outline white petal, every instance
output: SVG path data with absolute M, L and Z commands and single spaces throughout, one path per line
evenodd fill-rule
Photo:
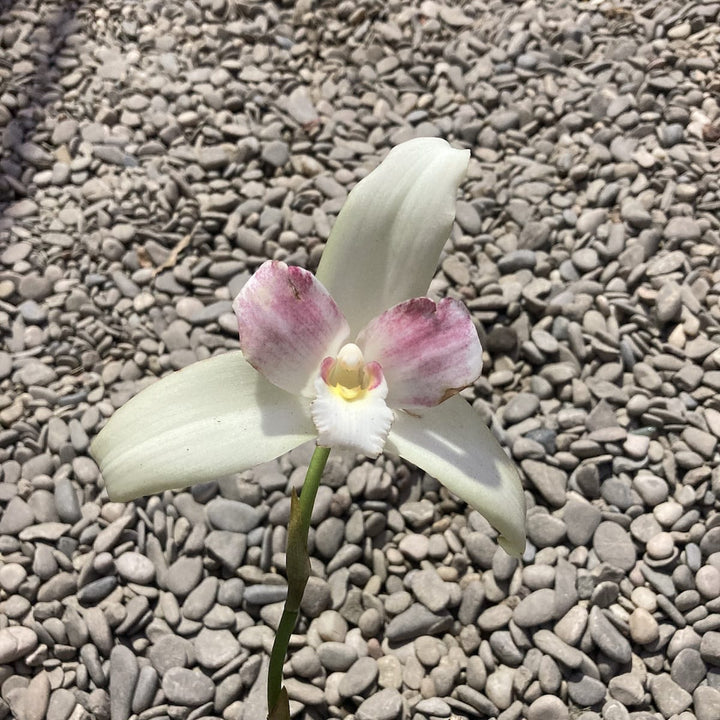
M 500 534 L 499 543 L 508 553 L 520 556 L 525 548 L 525 504 L 522 484 L 516 468 L 479 416 L 462 397 L 454 397 L 439 405 L 424 411 L 421 418 L 398 412 L 387 440 L 386 451 L 397 454 L 434 476 L 450 490 L 486 517 Z
M 392 148 L 383 163 L 352 190 L 335 223 L 317 271 L 317 276 L 336 301 L 349 323 L 352 338 L 373 318 L 404 300 L 425 295 L 436 269 L 441 250 L 449 235 L 455 213 L 455 200 L 458 187 L 465 174 L 469 159 L 469 151 L 452 149 L 445 140 L 437 138 L 418 138 Z
M 101 468 L 109 495 L 113 500 L 122 501 L 168 489 L 179 488 L 246 470 L 290 450 L 317 435 L 309 414 L 309 402 L 280 390 L 266 380 L 245 361 L 241 353 L 233 352 L 214 357 L 191 365 L 160 380 L 139 393 L 116 412 L 92 443 L 91 452 Z
M 350 449 L 374 458 L 382 452 L 388 432 L 393 421 L 394 413 L 386 406 L 387 385 L 384 380 L 374 389 L 366 391 L 364 397 L 349 401 L 336 394 L 320 376 L 316 382 L 317 396 L 311 406 L 312 417 L 318 431 L 318 446 Z

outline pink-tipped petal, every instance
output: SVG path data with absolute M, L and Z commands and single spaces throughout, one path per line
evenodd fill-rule
M 465 306 L 456 300 L 447 298 L 436 304 L 428 298 L 416 298 L 397 305 L 370 322 L 356 340 L 366 359 L 380 363 L 389 388 L 387 401 L 390 406 L 396 408 L 430 407 L 440 403 L 474 382 L 479 377 L 482 367 L 482 350 L 475 327 Z
M 308 271 L 276 261 L 268 261 L 261 266 L 241 290 L 233 303 L 233 308 L 238 319 L 240 346 L 247 361 L 271 382 L 278 387 L 294 394 L 312 395 L 314 382 L 324 357 L 336 354 L 349 333 L 348 324 L 335 302 L 319 281 Z

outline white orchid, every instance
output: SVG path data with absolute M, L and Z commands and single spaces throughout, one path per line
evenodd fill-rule
M 425 297 L 454 218 L 455 193 L 467 167 L 469 152 L 451 149 L 444 140 L 423 137 L 393 148 L 383 163 L 352 190 L 332 230 L 316 276 L 280 262 L 266 262 L 247 283 L 233 303 L 239 324 L 241 352 L 229 352 L 194 364 L 149 386 L 115 413 L 93 443 L 92 452 L 100 465 L 111 499 L 122 500 L 218 478 L 270 460 L 313 438 L 322 446 L 350 448 L 373 458 L 385 449 L 424 469 L 480 513 L 500 532 L 499 542 L 510 554 L 521 554 L 525 543 L 525 507 L 521 483 L 515 467 L 468 402 L 456 394 L 480 376 L 482 350 L 469 314 L 460 302 L 446 298 L 437 304 Z

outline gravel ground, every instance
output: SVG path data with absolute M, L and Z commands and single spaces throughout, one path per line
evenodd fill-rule
M 311 535 L 314 568 L 285 675 L 297 718 L 565 720 L 720 719 L 720 401 L 720 249 L 718 2 L 406 1 L 113 0 L 80 2 L 0 0 L 0 560 L 0 720 L 262 719 L 267 656 L 284 594 L 283 568 L 289 486 L 301 483 L 311 450 L 304 448 L 247 474 L 125 505 L 108 502 L 88 442 L 118 406 L 158 375 L 237 346 L 230 299 L 267 257 L 314 268 L 346 192 L 395 144 L 418 135 L 438 135 L 473 151 L 455 226 L 430 293 L 463 298 L 474 313 L 486 352 L 486 372 L 468 395 L 521 466 L 527 491 L 529 546 L 520 563 L 498 549 L 490 526 L 423 474 L 389 456 L 374 462 L 336 455 L 319 494 Z

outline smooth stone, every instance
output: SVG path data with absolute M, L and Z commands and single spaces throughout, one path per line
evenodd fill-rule
M 601 609 L 595 606 L 590 610 L 589 623 L 589 628 L 592 639 L 599 648 L 607 655 L 614 660 L 621 663 L 626 663 L 630 661 L 631 657 L 631 647 L 629 642 L 611 622 L 607 618 Z
M 720 689 L 708 685 L 699 687 L 693 692 L 693 704 L 695 715 L 698 720 L 720 720 Z
M 399 643 L 411 640 L 421 635 L 435 635 L 446 631 L 452 626 L 452 617 L 448 614 L 436 614 L 417 602 L 402 613 L 393 618 L 386 627 L 386 636 L 390 642 L 395 642 Z
M 167 589 L 175 595 L 179 597 L 185 597 L 192 589 L 198 585 L 203 571 L 202 558 L 198 557 L 181 557 L 168 568 L 166 579 Z
M 611 696 L 622 703 L 627 706 L 632 706 L 639 705 L 642 701 L 645 695 L 645 690 L 641 681 L 637 676 L 631 673 L 625 673 L 611 678 L 608 684 L 608 689 Z
M 348 670 L 358 657 L 357 651 L 353 647 L 340 642 L 329 641 L 320 644 L 317 649 L 317 654 L 321 662 L 323 667 L 332 672 L 344 672 Z
M 121 554 L 116 560 L 115 563 L 118 573 L 124 580 L 142 585 L 147 585 L 154 579 L 155 573 L 155 568 L 152 562 L 145 556 L 133 551 L 129 551 Z
M 571 700 L 580 707 L 591 707 L 596 705 L 604 700 L 607 690 L 605 684 L 592 676 L 580 673 L 575 673 L 568 678 L 568 694 Z
M 569 720 L 569 711 L 566 705 L 560 698 L 553 695 L 542 695 L 534 700 L 528 708 L 527 720 Z
M 180 667 L 171 667 L 164 675 L 162 681 L 162 688 L 169 702 L 188 707 L 196 707 L 212 700 L 215 693 L 215 685 L 211 679 L 198 670 L 192 670 Z
M 659 636 L 659 628 L 658 623 L 651 613 L 643 608 L 636 608 L 630 616 L 629 621 L 630 634 L 633 641 L 640 645 L 647 645 L 656 641 Z
M 123 645 L 117 644 L 110 654 L 110 711 L 112 720 L 127 720 L 132 712 L 132 700 L 139 671 L 137 660 L 132 650 Z
M 48 709 L 51 687 L 50 679 L 47 672 L 43 671 L 32 677 L 26 691 L 24 698 L 24 720 L 52 720 L 51 718 L 47 718 L 46 713 Z
M 511 425 L 522 421 L 535 414 L 540 405 L 540 400 L 536 395 L 529 393 L 518 393 L 508 402 L 503 411 L 503 418 L 506 424 Z
M 581 546 L 585 545 L 590 541 L 602 518 L 602 514 L 599 508 L 587 502 L 572 499 L 566 504 L 563 510 L 563 518 L 566 528 L 568 540 L 575 546 Z
M 559 468 L 554 467 L 538 461 L 527 459 L 521 462 L 522 469 L 526 474 L 533 484 L 548 502 L 554 507 L 562 507 L 565 503 L 565 497 L 567 482 L 567 476 L 565 472 Z
M 606 562 L 625 571 L 631 570 L 634 566 L 637 558 L 635 547 L 628 533 L 619 524 L 609 521 L 604 521 L 599 524 L 593 536 L 593 547 L 601 560 Z
M 31 629 L 23 626 L 12 625 L 8 627 L 0 629 L 0 665 L 11 663 L 26 656 L 36 648 L 38 644 L 38 638 L 35 632 Z
M 154 667 L 145 664 L 140 670 L 136 683 L 131 705 L 132 712 L 138 714 L 149 708 L 151 705 L 158 687 L 158 674 Z
M 663 673 L 663 674 L 652 676 L 649 683 L 650 690 L 654 700 L 663 716 L 667 718 L 671 716 L 676 715 L 686 710 L 692 702 L 692 696 L 670 678 L 669 674 Z
M 241 502 L 224 498 L 215 498 L 207 504 L 206 509 L 208 520 L 214 529 L 242 533 L 247 533 L 257 527 L 263 518 L 256 508 Z
M 183 604 L 182 609 L 183 616 L 190 620 L 202 620 L 205 615 L 209 612 L 215 602 L 218 590 L 218 581 L 216 577 L 210 576 L 204 579 L 199 585 L 190 591 Z
M 675 657 L 672 662 L 670 671 L 672 680 L 689 693 L 693 692 L 707 675 L 708 670 L 707 666 L 703 660 L 700 651 L 694 648 L 687 647 L 680 650 Z
M 148 649 L 147 654 L 152 664 L 156 669 L 160 675 L 164 675 L 169 669 L 176 667 L 184 667 L 189 663 L 189 659 L 194 657 L 194 650 L 191 642 L 184 638 L 171 634 L 166 634 L 158 638 Z
M 516 624 L 523 628 L 538 626 L 550 621 L 555 617 L 555 590 L 548 588 L 541 588 L 531 593 L 526 597 L 522 599 L 513 612 L 513 619 Z
M 403 706 L 403 697 L 395 688 L 385 688 L 372 696 L 361 703 L 356 712 L 356 716 L 357 720 L 395 720 L 401 717 Z
M 211 670 L 218 669 L 237 656 L 240 649 L 240 645 L 231 632 L 227 629 L 215 630 L 203 628 L 193 641 L 196 657 L 200 665 Z
M 341 697 L 347 698 L 359 695 L 365 695 L 373 686 L 377 680 L 379 672 L 377 662 L 374 658 L 368 657 L 361 657 L 349 668 L 341 680 L 338 686 L 338 691 Z
M 26 528 L 32 525 L 35 520 L 34 514 L 25 501 L 18 496 L 15 496 L 10 499 L 0 520 L 0 535 L 16 535 Z
M 422 570 L 414 574 L 412 581 L 412 588 L 415 595 L 420 602 L 426 607 L 433 612 L 438 612 L 444 610 L 450 599 L 450 592 L 447 585 L 433 568 L 432 569 Z

